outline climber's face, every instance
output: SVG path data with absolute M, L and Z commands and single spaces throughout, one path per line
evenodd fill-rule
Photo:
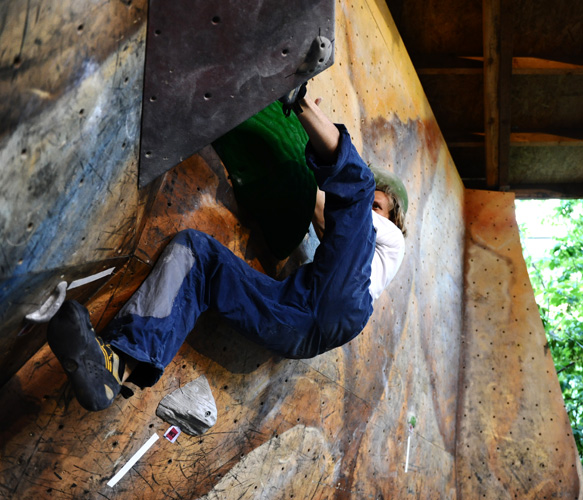
M 374 202 L 373 200 L 372 210 L 381 215 L 389 219 L 389 215 L 394 206 L 393 201 L 384 191 L 375 190 L 374 195 Z

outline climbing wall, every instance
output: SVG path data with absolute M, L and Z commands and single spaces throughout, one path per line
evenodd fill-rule
M 41 307 L 60 282 L 79 285 L 68 289 L 68 297 L 85 302 L 105 283 L 104 277 L 121 270 L 135 250 L 143 223 L 143 214 L 158 186 L 138 187 L 155 182 L 159 175 L 307 79 L 309 73 L 295 74 L 318 35 L 326 37 L 327 53 L 309 63 L 306 71 L 315 76 L 333 62 L 334 0 L 304 0 L 284 9 L 275 9 L 276 0 L 254 2 L 252 10 L 229 0 L 208 3 L 203 0 L 174 2 L 171 9 L 162 2 L 139 0 L 68 0 L 32 1 L 7 0 L 0 3 L 0 163 L 0 386 L 45 342 L 45 328 L 24 320 L 25 316 Z
M 203 319 L 157 385 L 96 415 L 85 412 L 74 400 L 58 363 L 45 347 L 3 388 L 0 407 L 13 409 L 2 416 L 3 492 L 23 498 L 56 496 L 124 498 L 131 497 L 248 498 L 455 498 L 455 436 L 463 261 L 462 187 L 410 62 L 384 2 L 362 1 L 350 5 L 339 1 L 336 6 L 335 65 L 309 83 L 311 96 L 323 98 L 322 107 L 336 122 L 345 122 L 365 160 L 400 174 L 411 193 L 406 258 L 394 282 L 376 304 L 374 315 L 362 335 L 345 347 L 308 361 L 284 360 L 249 344 L 210 314 Z M 309 257 L 314 245 L 310 237 L 288 261 L 278 261 L 269 255 L 257 226 L 236 206 L 226 171 L 210 147 L 166 174 L 151 205 L 134 255 L 87 304 L 99 330 L 143 279 L 166 243 L 180 228 L 193 227 L 210 233 L 253 266 L 273 276 L 281 276 Z M 207 378 L 217 402 L 218 422 L 207 434 L 195 438 L 182 434 L 174 445 L 161 439 L 113 489 L 105 484 L 154 432 L 161 435 L 168 426 L 155 415 L 156 405 L 167 393 L 202 374 Z M 413 416 L 417 423 L 413 430 L 408 423 Z
M 334 29 L 334 0 L 294 0 L 283 8 L 278 0 L 258 0 L 243 4 L 238 0 L 179 0 L 170 3 L 153 0 L 149 2 L 148 49 L 146 54 L 139 182 L 140 188 L 254 114 L 332 64 Z
M 0 386 L 45 342 L 45 327 L 24 322 L 24 316 L 42 305 L 61 280 L 70 283 L 111 269 L 120 270 L 136 245 L 141 211 L 137 187 L 138 160 L 145 41 L 146 1 L 108 2 L 53 2 L 8 0 L 0 3 L 0 63 L 2 67 L 0 80 L 0 216 Z M 103 278 L 70 290 L 69 296 L 85 301 L 105 282 Z
M 463 411 L 470 415 L 495 402 L 494 391 L 476 402 L 465 388 L 458 394 L 458 381 L 470 385 L 493 379 L 489 371 L 476 371 L 476 379 L 467 377 L 468 335 L 462 328 L 464 292 L 464 190 L 403 45 L 384 2 L 373 0 L 336 3 L 335 64 L 308 84 L 312 97 L 323 97 L 321 106 L 334 121 L 345 122 L 365 160 L 400 174 L 409 191 L 410 207 L 408 216 L 405 260 L 394 281 L 376 303 L 374 314 L 362 334 L 346 346 L 310 360 L 285 360 L 248 342 L 211 314 L 205 314 L 157 385 L 126 400 L 119 397 L 110 409 L 91 414 L 77 405 L 60 365 L 45 345 L 0 390 L 0 498 L 120 498 L 285 499 L 474 498 L 486 476 L 472 474 L 490 468 L 504 480 L 501 497 L 522 497 L 511 477 L 527 478 L 516 473 L 501 469 L 510 462 L 494 463 L 491 435 L 505 445 L 503 429 L 483 420 L 462 420 Z M 227 171 L 211 146 L 173 168 L 145 191 L 132 192 L 133 210 L 119 209 L 136 217 L 133 251 L 118 264 L 106 284 L 84 301 L 99 332 L 145 278 L 164 247 L 181 228 L 196 228 L 212 235 L 255 268 L 279 278 L 312 256 L 315 242 L 310 234 L 288 260 L 278 261 L 269 252 L 258 225 L 236 204 Z M 162 397 L 200 376 L 207 378 L 217 404 L 218 422 L 203 436 L 180 435 L 174 444 L 160 437 L 169 426 L 155 415 Z M 541 484 L 557 477 L 569 485 L 563 498 L 575 498 L 580 485 L 571 471 L 556 477 L 552 459 L 571 467 L 569 446 L 553 452 L 546 441 L 527 447 L 547 454 L 533 477 Z M 113 488 L 106 484 L 155 433 L 160 438 Z M 531 426 L 532 413 L 523 431 L 535 443 L 540 427 Z M 561 436 L 568 440 L 564 419 L 551 415 Z M 550 397 L 527 403 L 543 405 L 558 395 L 549 381 Z M 525 368 L 526 360 L 514 353 L 515 369 Z M 508 390 L 506 401 L 518 401 L 519 395 Z M 136 153 L 136 141 L 125 143 Z M 65 233 L 70 224 L 66 219 L 61 226 Z M 114 4 L 104 3 L 99 7 L 112 9 Z M 128 39 L 118 31 L 115 40 Z M 532 456 L 527 466 L 537 467 Z
M 580 462 L 562 397 L 552 358 L 524 262 L 516 220 L 513 194 L 468 190 L 465 197 L 466 247 L 465 310 L 460 379 L 460 402 L 458 413 L 457 470 L 461 498 L 520 499 L 562 498 L 572 500 L 580 498 Z

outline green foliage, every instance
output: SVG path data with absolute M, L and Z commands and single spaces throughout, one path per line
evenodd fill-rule
M 557 224 L 565 224 L 568 228 L 567 236 L 556 239 L 556 243 L 548 257 L 535 261 L 528 255 L 526 259 L 531 280 L 562 390 L 565 403 L 570 419 L 580 456 L 583 457 L 583 292 L 581 285 L 583 274 L 583 200 L 561 201 L 552 220 Z

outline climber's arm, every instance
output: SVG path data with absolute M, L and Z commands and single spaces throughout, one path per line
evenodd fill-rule
M 312 223 L 317 236 L 320 241 L 323 237 L 325 226 L 324 212 L 325 198 L 325 193 L 319 189 L 317 189 L 317 193 L 316 202 L 312 219 Z
M 306 131 L 313 147 L 316 153 L 322 161 L 331 164 L 335 162 L 336 158 L 336 151 L 339 143 L 340 133 L 336 127 L 321 110 L 317 104 L 319 100 L 315 102 L 308 98 L 304 98 L 298 101 L 303 111 L 297 115 L 300 122 Z

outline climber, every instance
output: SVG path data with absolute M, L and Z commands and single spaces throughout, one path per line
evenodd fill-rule
M 404 253 L 404 217 L 408 203 L 406 191 L 401 181 L 387 171 L 369 168 L 357 153 L 344 126 L 333 124 L 320 109 L 317 103 L 306 97 L 304 91 L 292 93 L 283 108 L 295 111 L 309 138 L 305 157 L 319 187 L 313 224 L 321 241 L 311 262 L 302 266 L 281 282 L 254 269 L 209 235 L 193 230 L 180 231 L 164 250 L 149 276 L 99 337 L 95 334 L 86 308 L 74 301 L 66 301 L 48 325 L 47 340 L 70 380 L 79 403 L 88 410 L 97 411 L 110 406 L 126 380 L 140 387 L 151 387 L 160 377 L 187 337 L 202 312 L 211 307 L 246 338 L 287 358 L 309 358 L 349 342 L 363 330 L 373 310 L 373 302 L 393 278 L 402 261 Z

